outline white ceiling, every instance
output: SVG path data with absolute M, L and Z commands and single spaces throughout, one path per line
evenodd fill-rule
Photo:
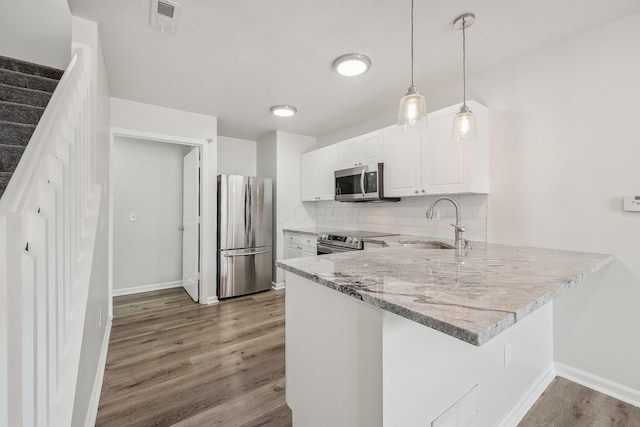
M 176 33 L 163 33 L 150 27 L 150 0 L 68 0 L 74 15 L 98 22 L 112 96 L 152 104 L 216 116 L 220 135 L 255 140 L 268 131 L 275 129 L 314 136 L 320 136 L 394 107 L 410 85 L 409 17 L 410 0 L 179 0 L 182 10 Z M 423 93 L 441 86 L 461 81 L 461 33 L 451 27 L 454 18 L 464 12 L 476 13 L 476 22 L 467 32 L 467 75 L 475 74 L 640 10 L 639 0 L 415 0 L 415 52 L 416 84 Z M 357 51 L 368 55 L 373 63 L 369 72 L 360 77 L 346 78 L 334 73 L 330 65 L 338 55 Z M 269 107 L 275 104 L 291 104 L 298 108 L 298 115 L 288 119 L 270 116 Z

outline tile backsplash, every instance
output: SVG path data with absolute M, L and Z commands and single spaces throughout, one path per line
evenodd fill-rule
M 316 202 L 316 227 L 323 228 L 350 229 L 396 233 L 437 238 L 454 239 L 454 230 L 450 224 L 455 222 L 455 208 L 449 201 L 442 201 L 435 207 L 439 214 L 439 220 L 426 220 L 426 212 L 430 205 L 439 196 L 420 196 L 404 198 L 398 202 L 366 203 L 355 203 L 328 201 Z M 465 194 L 449 196 L 457 201 L 461 208 L 462 225 L 466 230 L 463 237 L 472 241 L 479 241 L 486 242 L 487 236 L 487 207 L 488 196 L 483 194 Z

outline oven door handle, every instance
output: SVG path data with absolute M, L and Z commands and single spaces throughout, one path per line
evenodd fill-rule
M 363 198 L 367 198 L 366 197 L 365 179 L 366 169 L 363 168 L 362 172 L 361 170 L 360 183 L 361 191 Z
M 318 243 L 317 246 L 317 254 L 328 254 L 342 252 L 348 252 L 353 251 L 358 249 L 346 248 L 340 247 L 331 245 L 331 246 Z

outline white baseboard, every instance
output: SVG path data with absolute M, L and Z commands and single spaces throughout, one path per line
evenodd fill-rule
M 182 286 L 182 281 L 174 281 L 170 282 L 167 282 L 140 286 L 121 289 L 113 289 L 112 294 L 114 296 L 119 296 L 128 295 L 146 292 L 158 290 L 174 288 Z
M 97 415 L 100 397 L 104 376 L 108 351 L 109 342 L 112 324 L 112 320 L 108 318 L 106 326 L 96 374 L 94 385 L 85 421 L 85 427 L 94 427 L 96 422 Z
M 547 370 L 540 375 L 533 385 L 529 388 L 525 394 L 510 410 L 500 422 L 499 427 L 515 427 L 520 422 L 556 376 L 556 371 L 554 366 L 552 363 Z
M 592 389 L 629 404 L 640 407 L 640 391 L 581 370 L 558 362 L 555 363 L 557 375 L 564 378 Z
M 207 297 L 203 303 L 204 304 L 206 305 L 215 304 L 219 302 L 219 300 L 217 296 L 209 296 L 211 297 Z
M 273 282 L 272 283 L 272 289 L 274 290 L 278 290 L 285 289 L 285 282 L 279 282 L 281 283 Z

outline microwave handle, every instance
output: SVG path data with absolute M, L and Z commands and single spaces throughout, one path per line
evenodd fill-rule
M 366 198 L 366 191 L 365 184 L 366 184 L 365 177 L 366 171 L 364 168 L 361 172 L 360 180 L 360 184 L 362 196 Z

